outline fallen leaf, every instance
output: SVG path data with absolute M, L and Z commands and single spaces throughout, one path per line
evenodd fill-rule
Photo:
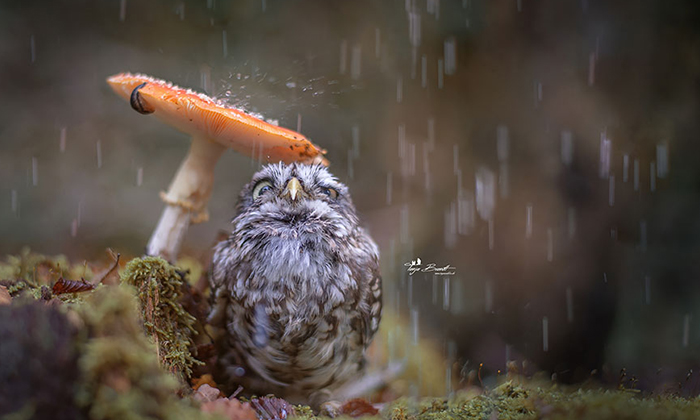
M 221 396 L 221 392 L 217 388 L 213 387 L 208 384 L 204 383 L 199 386 L 194 394 L 195 399 L 201 402 L 209 402 L 213 401 L 217 399 Z
M 296 413 L 294 406 L 282 398 L 270 397 L 262 397 L 251 399 L 250 404 L 257 414 L 260 420 L 285 420 L 290 416 L 294 416 Z
M 359 417 L 366 415 L 377 415 L 379 412 L 373 405 L 366 400 L 361 398 L 357 398 L 346 401 L 340 408 L 340 413 L 354 418 Z
M 10 304 L 12 299 L 6 287 L 0 285 L 0 305 Z

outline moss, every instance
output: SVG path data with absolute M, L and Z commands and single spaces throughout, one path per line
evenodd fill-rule
M 162 369 L 156 356 L 156 348 L 143 334 L 137 307 L 137 300 L 129 286 L 111 287 L 104 286 L 92 292 L 83 304 L 75 306 L 90 338 L 83 345 L 79 362 L 81 381 L 76 400 L 86 409 L 93 420 L 112 419 L 132 419 L 136 420 L 157 418 L 178 419 L 193 419 L 208 418 L 186 400 L 177 397 L 178 382 L 175 377 Z
M 194 348 L 193 336 L 197 333 L 194 328 L 195 318 L 183 309 L 181 303 L 183 280 L 174 267 L 161 258 L 157 257 L 134 258 L 129 262 L 121 276 L 121 282 L 134 286 L 137 290 L 145 328 L 155 343 L 158 357 L 162 364 L 170 371 L 181 377 L 184 382 L 192 374 L 192 366 L 201 362 L 194 358 L 190 350 Z

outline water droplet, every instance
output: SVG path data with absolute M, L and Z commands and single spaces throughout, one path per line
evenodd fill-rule
M 457 61 L 456 55 L 457 53 L 456 45 L 457 43 L 455 37 L 448 37 L 444 42 L 445 71 L 445 74 L 449 75 L 453 75 L 456 73 Z
M 656 146 L 656 160 L 657 164 L 656 173 L 657 177 L 662 179 L 666 177 L 668 173 L 668 148 L 666 144 L 660 144 Z
M 60 131 L 60 135 L 59 148 L 61 153 L 65 153 L 66 143 L 66 127 L 62 127 Z
M 573 292 L 571 288 L 572 287 L 567 287 L 566 290 L 566 294 L 567 316 L 567 320 L 569 323 L 573 323 L 574 317 L 573 296 Z
M 568 236 L 570 240 L 575 236 L 576 230 L 576 211 L 574 207 L 569 207 L 567 211 L 568 220 L 567 227 Z
M 352 48 L 351 65 L 351 78 L 354 80 L 359 80 L 361 73 L 361 45 L 357 45 Z
M 649 275 L 645 275 L 645 301 L 647 305 L 649 305 L 651 301 L 651 279 Z
M 267 1 L 265 0 L 261 0 L 261 10 L 263 13 L 266 12 L 267 6 Z
M 437 65 L 438 73 L 438 89 L 442 89 L 444 85 L 444 70 L 443 72 L 444 66 L 443 59 L 438 59 L 438 67 Z
M 73 219 L 71 223 L 71 237 L 77 237 L 78 225 L 77 219 Z
M 417 345 L 419 341 L 419 313 L 417 309 L 411 309 L 411 321 L 412 339 L 412 343 L 413 345 Z
M 595 67 L 596 59 L 595 54 L 596 53 L 592 52 L 589 55 L 589 59 L 588 80 L 588 84 L 589 86 L 593 86 L 595 82 Z
M 488 242 L 489 250 L 493 250 L 495 246 L 495 236 L 494 225 L 494 221 L 493 219 L 489 219 L 487 223 L 488 225 Z
M 34 63 L 36 59 L 36 48 L 35 39 L 34 35 L 31 35 L 30 38 L 30 55 L 31 63 Z
M 408 13 L 409 25 L 409 38 L 410 42 L 413 47 L 419 47 L 421 43 L 421 14 L 415 11 L 411 11 Z
M 561 157 L 562 163 L 566 166 L 572 165 L 573 157 L 573 135 L 571 131 L 565 131 L 567 130 L 561 132 Z
M 476 188 L 476 208 L 479 215 L 483 220 L 491 220 L 496 204 L 496 178 L 493 172 L 485 167 L 480 167 L 476 172 L 475 178 Z
M 655 192 L 656 188 L 656 166 L 654 161 L 650 162 L 650 190 L 651 192 Z
M 11 191 L 11 209 L 13 214 L 18 215 L 18 210 L 19 206 L 18 199 L 17 191 L 13 189 Z
M 458 233 L 461 235 L 468 235 L 472 233 L 476 224 L 475 198 L 472 191 L 459 190 L 458 194 L 457 209 L 458 223 L 457 221 Z
M 552 263 L 553 259 L 553 232 L 551 228 L 547 228 L 547 261 Z
M 401 103 L 403 99 L 403 79 L 402 75 L 399 75 L 397 79 L 396 97 L 397 103 Z
M 387 177 L 386 198 L 386 204 L 387 206 L 391 205 L 392 201 L 392 181 L 393 175 L 392 177 L 392 172 L 388 172 L 390 173 L 387 173 Z
M 434 117 L 429 117 L 427 121 L 428 143 L 430 147 L 430 151 L 433 151 L 435 147 L 435 121 Z
M 31 160 L 32 181 L 32 184 L 35 188 L 38 184 L 38 162 L 36 157 L 32 157 Z
M 687 313 L 684 317 L 683 328 L 683 334 L 682 343 L 683 347 L 688 347 L 689 342 L 690 326 L 691 315 Z
M 136 181 L 136 186 L 139 187 L 142 185 L 143 181 L 143 167 L 139 167 L 137 168 Z
M 647 248 L 647 224 L 645 220 L 641 220 L 640 223 L 640 243 L 639 247 L 642 252 L 645 252 Z
M 611 159 L 611 149 L 612 147 L 610 138 L 609 140 L 605 133 L 601 133 L 600 146 L 600 169 L 599 174 L 600 178 L 606 178 L 609 176 Z
M 445 212 L 445 223 L 444 227 L 445 247 L 451 249 L 455 247 L 457 240 L 457 211 L 456 207 L 455 202 L 451 202 L 449 206 Z
M 508 167 L 509 169 L 508 163 L 504 162 L 504 163 L 499 164 L 499 174 L 498 181 L 499 191 L 501 199 L 507 199 L 509 195 L 509 174 Z
M 422 55 L 421 60 L 421 87 L 426 88 L 427 86 L 427 66 L 428 62 L 427 57 L 426 55 Z
M 638 159 L 634 159 L 633 164 L 633 185 L 634 191 L 639 191 L 640 189 L 640 163 Z
M 224 30 L 222 32 L 222 42 L 223 58 L 226 59 L 228 55 L 227 40 L 227 32 L 228 31 Z
M 254 323 L 255 331 L 253 335 L 253 342 L 257 347 L 261 348 L 266 346 L 268 342 L 269 318 L 266 310 L 266 306 L 262 303 L 258 303 L 255 307 L 254 314 Z
M 409 236 L 410 232 L 409 217 L 409 209 L 408 205 L 403 205 L 400 211 L 400 243 L 404 244 L 408 243 L 410 238 Z
M 522 12 L 522 0 L 516 0 L 516 4 L 517 10 L 518 12 Z
M 345 74 L 347 65 L 347 42 L 346 40 L 342 40 L 340 44 L 340 55 L 339 70 L 340 74 Z
M 102 166 L 102 152 L 101 141 L 99 138 L 96 142 L 96 153 L 97 163 L 97 167 L 99 170 Z
M 609 179 L 609 206 L 613 208 L 615 201 L 615 176 L 610 174 Z
M 347 170 L 349 179 L 352 180 L 354 179 L 354 168 L 353 164 L 354 158 L 354 153 L 353 149 L 349 149 L 347 155 L 348 164 L 348 168 Z
M 525 237 L 529 239 L 530 238 L 532 237 L 533 227 L 532 227 L 533 205 L 529 203 L 526 207 L 526 222 Z
M 451 285 L 451 281 L 449 277 L 445 277 L 443 281 L 443 310 L 448 311 L 450 308 L 451 298 L 450 300 Z
M 122 23 L 123 22 L 125 21 L 126 13 L 126 0 L 120 0 L 119 19 Z
M 547 318 L 546 316 L 542 318 L 542 327 L 543 347 L 543 351 L 548 353 L 549 349 L 549 327 L 548 316 Z
M 623 183 L 627 183 L 628 182 L 629 174 L 629 155 L 624 153 L 623 158 Z
M 359 158 L 360 154 L 360 130 L 359 125 L 355 124 L 351 127 L 352 139 L 352 148 L 353 154 L 355 158 Z
M 379 28 L 375 28 L 375 56 L 376 58 L 380 58 L 381 54 L 381 33 Z
M 302 124 L 302 117 L 301 113 L 298 113 L 297 116 L 297 123 L 296 130 L 299 134 L 301 132 Z
M 486 313 L 493 313 L 493 284 L 491 280 L 486 280 L 484 288 L 484 307 Z

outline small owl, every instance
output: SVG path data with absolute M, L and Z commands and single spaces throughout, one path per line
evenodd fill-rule
M 333 391 L 362 373 L 365 362 L 364 354 L 378 328 L 382 310 L 381 281 L 376 244 L 360 226 L 347 188 L 321 165 L 281 164 L 264 166 L 241 191 L 231 236 L 216 246 L 211 272 L 212 306 L 209 322 L 226 330 L 218 342 L 219 352 L 217 382 L 232 387 L 243 385 L 245 393 L 262 395 L 272 393 L 296 403 L 316 404 L 333 395 Z

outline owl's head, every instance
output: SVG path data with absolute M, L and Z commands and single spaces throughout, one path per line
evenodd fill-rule
M 245 186 L 240 194 L 235 224 L 244 224 L 248 227 L 265 227 L 280 232 L 320 233 L 335 230 L 334 235 L 345 236 L 358 224 L 355 209 L 346 186 L 340 182 L 322 165 L 310 165 L 295 163 L 289 164 L 279 163 L 265 166 L 253 176 L 252 181 Z

